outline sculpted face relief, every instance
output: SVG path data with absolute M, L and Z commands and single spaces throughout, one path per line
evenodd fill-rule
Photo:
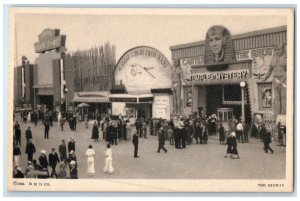
M 217 62 L 222 61 L 224 58 L 224 46 L 226 42 L 226 38 L 224 35 L 224 28 L 221 26 L 212 26 L 208 31 L 209 44 L 210 50 L 212 53 L 214 57 L 214 61 Z

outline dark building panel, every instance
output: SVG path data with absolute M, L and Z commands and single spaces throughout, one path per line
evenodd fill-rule
M 60 105 L 61 99 L 61 82 L 60 65 L 60 59 L 55 59 L 52 61 L 53 77 L 53 98 L 54 104 L 55 106 Z
M 64 74 L 64 78 L 66 82 L 66 84 L 68 91 L 66 95 L 67 97 L 67 101 L 69 105 L 70 103 L 74 98 L 75 89 L 74 82 L 75 75 L 73 62 L 71 57 L 70 57 L 66 55 L 63 56 Z
M 33 107 L 34 94 L 33 91 L 33 85 L 34 81 L 33 76 L 33 65 L 31 65 L 27 64 L 24 69 L 25 75 L 25 102 L 32 105 L 30 106 Z

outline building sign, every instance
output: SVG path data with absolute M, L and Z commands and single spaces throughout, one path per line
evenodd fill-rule
M 109 100 L 111 102 L 137 102 L 137 98 L 133 98 L 119 97 L 110 97 Z
M 184 58 L 180 59 L 180 64 L 183 74 L 183 79 L 182 81 L 187 84 L 189 84 L 191 81 L 192 70 L 192 66 L 197 65 L 203 65 L 204 63 L 204 57 L 202 56 L 198 56 L 200 57 L 196 57 Z
M 115 72 L 115 83 L 120 83 L 124 84 L 128 92 L 134 92 L 135 94 L 139 94 L 150 93 L 151 89 L 156 88 L 171 88 L 171 66 L 169 62 L 164 55 L 154 48 L 142 46 L 130 50 L 125 53 L 118 62 Z
M 252 69 L 252 75 L 254 79 L 261 80 L 264 78 L 267 73 L 268 72 L 272 57 L 273 57 L 273 47 L 264 47 L 266 48 L 262 48 L 252 49 L 248 50 L 236 51 L 236 58 L 238 61 L 247 60 L 253 60 Z
M 39 42 L 38 42 L 34 44 L 36 53 L 40 53 L 63 47 L 65 46 L 66 36 L 64 35 L 59 35 L 59 30 L 57 29 L 54 30 L 46 29 L 39 35 Z
M 99 91 L 106 91 L 109 86 L 109 76 L 103 75 L 102 76 L 86 77 L 79 77 L 74 79 L 75 88 L 77 89 L 78 88 L 81 86 L 92 85 L 99 85 L 100 87 Z
M 143 98 L 139 98 L 139 102 L 153 102 L 153 97 L 141 97 Z
M 242 80 L 248 78 L 249 74 L 249 70 L 247 69 L 243 70 L 237 70 L 218 72 L 212 72 L 196 73 L 192 75 L 192 82 L 194 83 L 198 83 L 210 81 L 220 81 L 225 80 L 223 81 L 230 80 Z
M 153 117 L 156 118 L 160 118 L 169 120 L 170 118 L 170 100 L 169 95 L 157 95 L 159 96 L 154 96 L 153 111 Z

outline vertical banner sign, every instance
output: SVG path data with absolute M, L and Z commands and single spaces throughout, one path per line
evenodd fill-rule
M 61 99 L 65 98 L 65 95 L 63 89 L 65 88 L 63 86 L 65 78 L 64 77 L 64 72 L 63 59 L 60 59 L 60 73 L 61 77 L 60 75 L 61 80 L 60 78 L 61 93 Z
M 21 75 L 22 73 L 21 77 L 22 81 L 21 79 L 22 85 L 22 97 L 24 101 L 25 99 L 25 74 L 24 70 L 25 70 L 23 66 L 22 67 Z
M 158 118 L 166 119 L 169 120 L 170 118 L 170 102 L 169 95 L 164 95 L 160 96 L 154 96 L 153 113 L 153 117 Z

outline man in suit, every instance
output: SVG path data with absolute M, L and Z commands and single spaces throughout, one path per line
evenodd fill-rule
M 44 127 L 45 125 L 44 133 L 44 137 L 45 139 L 49 139 L 49 134 L 50 126 L 48 121 L 45 121 Z
M 34 144 L 30 141 L 32 140 L 29 140 L 27 146 L 26 147 L 26 151 L 24 152 L 28 154 L 28 161 L 32 161 L 33 157 L 33 155 L 35 152 L 36 151 L 35 148 Z
M 134 158 L 138 158 L 139 157 L 138 154 L 138 149 L 139 137 L 137 133 L 137 131 L 135 128 L 133 132 L 133 137 L 132 142 L 134 146 Z
M 48 161 L 46 155 L 46 151 L 45 150 L 41 150 L 41 154 L 39 158 L 39 163 L 43 169 L 48 169 L 48 164 L 49 166 Z
M 14 127 L 15 129 L 15 135 L 16 145 L 20 145 L 21 147 L 21 131 L 20 126 L 17 120 L 16 123 Z
M 59 145 L 59 149 L 60 159 L 62 162 L 66 163 L 67 157 L 67 151 L 65 141 L 63 138 L 62 142 L 63 143 Z
M 49 165 L 50 165 L 52 169 L 51 173 L 51 177 L 53 177 L 54 174 L 56 178 L 57 177 L 56 168 L 57 163 L 61 162 L 60 161 L 58 155 L 55 151 L 55 148 L 52 148 L 52 152 L 49 155 Z
M 75 142 L 73 137 L 71 137 L 71 141 L 68 142 L 68 151 L 70 154 L 71 151 L 75 151 Z
M 32 134 L 31 127 L 28 127 L 28 128 L 25 133 L 26 139 L 28 144 L 28 142 L 31 138 L 32 140 Z
M 158 132 L 158 138 L 159 142 L 158 151 L 156 152 L 160 153 L 160 150 L 163 149 L 165 153 L 167 153 L 167 149 L 164 147 L 165 143 L 165 135 L 163 131 L 163 128 L 160 128 Z

